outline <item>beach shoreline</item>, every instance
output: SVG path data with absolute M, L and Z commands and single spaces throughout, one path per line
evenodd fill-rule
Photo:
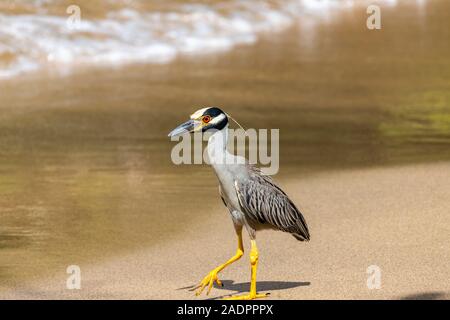
M 356 7 L 344 12 L 327 11 L 323 19 L 302 20 L 283 32 L 258 34 L 258 41 L 250 45 L 237 45 L 231 51 L 201 55 L 181 55 L 167 65 L 135 64 L 114 68 L 81 68 L 63 75 L 49 71 L 39 71 L 0 81 L 0 174 L 0 262 L 0 297 L 105 298 L 193 298 L 190 292 L 175 289 L 193 284 L 216 264 L 228 258 L 235 251 L 232 227 L 217 192 L 217 180 L 208 166 L 174 165 L 170 158 L 172 143 L 166 134 L 201 106 L 218 106 L 237 119 L 245 128 L 280 129 L 280 173 L 275 177 L 303 210 L 313 230 L 311 243 L 302 245 L 286 234 L 262 233 L 260 237 L 262 289 L 273 291 L 274 298 L 330 298 L 375 297 L 374 292 L 361 291 L 367 277 L 365 270 L 370 263 L 379 263 L 367 258 L 367 250 L 378 249 L 382 260 L 389 256 L 390 245 L 402 260 L 388 266 L 388 273 L 399 265 L 406 275 L 395 273 L 400 279 L 388 278 L 386 290 L 376 297 L 395 298 L 428 290 L 442 297 L 442 265 L 429 238 L 436 233 L 437 243 L 442 246 L 442 231 L 449 227 L 442 208 L 448 208 L 448 198 L 430 191 L 448 190 L 448 180 L 439 177 L 439 171 L 445 171 L 450 157 L 450 130 L 448 117 L 450 52 L 445 30 L 449 3 L 441 1 L 423 3 L 424 8 L 400 0 L 396 5 L 383 7 L 383 29 L 374 31 L 366 29 L 366 11 Z M 429 242 L 403 252 L 391 226 L 419 228 L 420 213 L 428 219 L 419 234 Z M 387 201 L 402 214 L 368 218 L 368 231 L 380 224 L 389 233 L 373 236 L 379 243 L 368 242 L 358 228 L 365 226 L 366 212 L 374 213 L 375 207 Z M 229 291 L 215 290 L 217 296 L 247 289 L 248 267 L 243 264 L 247 257 L 224 273 Z M 83 291 L 65 292 L 66 268 L 73 264 L 82 266 Z M 312 272 L 293 274 L 289 262 L 303 266 L 303 261 L 289 260 L 297 251 L 317 264 L 305 264 L 305 270 L 313 270 L 324 259 L 327 264 Z M 345 250 L 324 245 L 342 240 L 332 233 L 337 229 L 348 242 L 343 243 Z M 356 266 L 335 254 L 352 252 L 359 262 Z M 416 251 L 426 264 L 419 268 L 407 255 Z M 347 189 L 363 194 L 370 207 L 362 206 Z M 411 224 L 400 203 L 415 213 Z M 419 272 L 419 284 L 408 284 L 405 279 L 414 283 L 414 269 Z M 339 263 L 335 280 L 331 256 Z M 428 167 L 435 181 L 429 182 L 424 172 Z M 341 213 L 336 217 L 330 216 L 337 205 Z M 434 262 L 437 266 L 437 278 L 432 278 Z M 397 189 L 391 190 L 389 172 Z M 353 177 L 364 180 L 357 188 Z M 386 291 L 395 283 L 399 285 L 392 292 Z M 429 223 L 434 219 L 441 223 L 440 227 Z M 408 233 L 408 239 L 413 243 L 418 240 Z M 397 204 L 390 194 L 402 198 Z M 272 266 L 273 261 L 284 262 L 279 266 Z M 287 245 L 287 251 L 274 249 Z M 328 283 L 334 291 L 326 293 Z M 413 264 L 409 270 L 403 261 Z

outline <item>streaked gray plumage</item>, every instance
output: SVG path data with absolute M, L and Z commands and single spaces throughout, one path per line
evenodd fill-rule
M 243 181 L 235 180 L 235 186 L 242 212 L 248 217 L 247 221 L 251 227 L 258 229 L 257 224 L 268 224 L 273 227 L 282 231 L 290 233 L 297 239 L 301 241 L 308 241 L 310 237 L 307 225 L 303 216 L 292 201 L 288 197 L 283 190 L 278 187 L 269 176 L 262 175 L 260 171 L 254 166 L 246 165 L 249 174 L 248 178 Z
M 310 237 L 306 221 L 301 213 L 283 190 L 278 187 L 269 176 L 263 175 L 257 167 L 247 164 L 241 166 L 248 174 L 244 175 L 244 178 L 238 178 L 234 180 L 234 186 L 241 212 L 245 215 L 245 223 L 250 231 L 266 228 L 271 228 L 290 233 L 298 240 L 303 241 L 309 241 Z M 219 190 L 224 205 L 229 208 L 229 205 L 225 199 L 222 190 L 219 185 Z

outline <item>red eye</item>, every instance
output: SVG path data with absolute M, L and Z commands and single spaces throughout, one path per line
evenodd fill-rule
M 203 116 L 202 119 L 203 123 L 209 123 L 211 119 L 211 117 L 207 115 L 208 116 Z

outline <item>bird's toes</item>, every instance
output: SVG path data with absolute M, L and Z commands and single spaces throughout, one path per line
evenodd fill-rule
M 203 281 L 198 285 L 198 289 L 195 293 L 196 296 L 199 296 L 203 291 L 205 287 L 208 283 L 206 283 Z
M 207 276 L 203 278 L 199 285 L 197 285 L 194 289 L 195 291 L 198 287 L 198 289 L 195 294 L 196 294 L 196 296 L 200 295 L 207 286 L 206 294 L 208 295 L 210 292 L 214 284 L 214 282 L 218 283 L 216 284 L 223 287 L 223 283 L 219 280 L 216 270 L 212 270 Z

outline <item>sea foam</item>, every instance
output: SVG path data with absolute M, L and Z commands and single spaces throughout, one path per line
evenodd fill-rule
M 10 13 L 6 10 L 0 10 L 0 78 L 8 78 L 27 72 L 47 68 L 64 71 L 70 70 L 79 66 L 102 65 L 118 66 L 131 63 L 168 63 L 181 54 L 203 54 L 229 50 L 237 45 L 254 43 L 262 32 L 271 32 L 284 30 L 306 15 L 314 15 L 319 17 L 331 9 L 351 6 L 356 2 L 352 0 L 292 0 L 274 1 L 258 0 L 248 1 L 238 0 L 211 2 L 187 3 L 174 2 L 170 10 L 140 10 L 135 7 L 125 5 L 112 7 L 99 18 L 85 18 L 81 7 L 81 20 L 77 23 L 70 23 L 68 14 L 55 15 L 53 10 L 49 10 L 53 1 L 33 1 L 35 12 L 30 12 L 30 1 L 24 13 Z

